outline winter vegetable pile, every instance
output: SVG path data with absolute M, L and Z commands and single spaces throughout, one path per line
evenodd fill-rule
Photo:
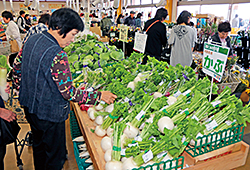
M 95 131 L 97 136 L 104 137 L 101 143 L 101 147 L 105 153 L 106 170 L 120 169 L 127 170 L 160 162 L 179 157 L 189 143 L 194 144 L 198 137 L 222 130 L 238 124 L 245 124 L 250 121 L 250 105 L 243 107 L 241 101 L 231 94 L 230 88 L 225 88 L 223 92 L 211 102 L 208 101 L 211 83 L 208 78 L 197 80 L 195 73 L 192 68 L 188 67 L 183 68 L 180 64 L 174 67 L 150 57 L 146 65 L 141 65 L 142 58 L 142 54 L 133 53 L 129 58 L 112 64 L 103 68 L 99 73 L 89 71 L 81 77 L 76 78 L 78 82 L 83 78 L 88 80 L 87 82 L 93 86 L 92 90 L 96 89 L 101 90 L 108 90 L 117 95 L 117 99 L 115 103 L 110 105 L 103 103 L 88 109 L 87 113 L 91 119 L 97 124 Z M 214 83 L 213 94 L 217 94 L 218 87 Z
M 87 36 L 87 40 L 83 39 L 70 44 L 70 45 L 64 48 L 64 51 L 67 53 L 68 57 L 68 61 L 70 65 L 71 72 L 73 73 L 77 73 L 82 72 L 84 68 L 88 67 L 92 70 L 94 70 L 98 68 L 102 68 L 106 66 L 108 64 L 115 61 L 120 61 L 124 59 L 124 55 L 122 51 L 117 49 L 115 46 L 104 45 L 102 42 L 98 41 L 92 37 L 91 36 Z

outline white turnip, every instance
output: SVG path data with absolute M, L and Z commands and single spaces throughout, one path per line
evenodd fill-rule
M 128 124 L 127 122 L 127 127 L 125 128 L 124 133 L 125 134 L 129 137 L 127 138 L 133 138 L 137 136 L 139 132 L 139 129 L 131 125 L 130 121 Z
M 169 106 L 173 104 L 177 101 L 177 98 L 173 97 L 174 96 L 170 96 L 169 95 L 168 100 L 167 102 Z
M 114 104 L 111 104 L 107 106 L 104 110 L 106 112 L 111 113 L 114 109 Z
M 100 102 L 96 107 L 95 105 L 95 109 L 98 111 L 102 110 L 104 108 L 102 104 Z
M 97 125 L 101 125 L 103 122 L 103 116 L 100 115 L 96 117 L 95 122 Z
M 113 128 L 112 129 L 110 125 L 107 130 L 107 135 L 110 136 L 113 134 L 114 129 Z
M 106 136 L 101 140 L 101 147 L 104 152 L 105 152 L 110 149 L 112 148 L 111 138 Z
M 122 169 L 123 170 L 131 170 L 135 168 L 136 168 L 136 169 L 140 167 L 136 166 L 135 162 L 134 162 L 132 157 L 131 157 L 127 159 L 123 162 Z
M 134 84 L 135 83 L 142 81 L 140 77 L 137 76 L 134 80 Z
M 170 130 L 172 130 L 174 128 L 174 124 L 171 118 L 170 118 L 166 116 L 165 116 L 161 118 L 160 118 L 157 124 L 160 132 L 164 133 L 164 128 L 166 128 Z
M 118 161 L 110 161 L 108 162 L 107 162 L 105 166 L 105 170 L 122 170 L 122 164 L 123 166 L 122 162 Z
M 153 96 L 155 99 L 159 98 L 163 96 L 163 94 L 159 92 L 155 92 Z
M 127 88 L 131 88 L 133 92 L 135 89 L 135 83 L 133 82 L 129 82 L 127 86 Z
M 104 160 L 107 162 L 111 161 L 111 156 L 112 150 L 110 149 L 106 151 L 104 155 Z
M 102 129 L 100 126 L 96 126 L 95 131 L 96 135 L 102 137 L 106 135 L 106 130 Z
M 91 120 L 95 120 L 95 114 L 96 110 L 92 107 L 88 109 L 87 113 L 89 117 Z

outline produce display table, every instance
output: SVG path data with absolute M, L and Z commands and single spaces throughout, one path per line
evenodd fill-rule
M 189 167 L 185 170 L 203 170 L 201 169 L 207 170 L 214 169 L 212 170 L 231 169 L 236 168 L 244 165 L 246 161 L 248 154 L 249 149 L 249 145 L 248 145 L 242 141 L 237 143 L 236 143 L 205 154 L 195 157 L 193 157 L 186 152 L 181 155 L 185 158 L 184 161 L 184 168 L 187 164 Z M 100 144 L 102 139 L 92 132 L 91 129 L 95 129 L 95 123 L 89 119 L 88 115 L 85 111 L 81 111 L 79 105 L 76 103 L 71 103 L 71 107 L 75 114 L 80 128 L 83 135 L 94 166 L 95 170 L 105 170 L 104 152 L 103 152 Z
M 104 152 L 103 152 L 100 144 L 102 139 L 103 138 L 99 137 L 91 131 L 91 129 L 95 129 L 95 124 L 94 122 L 90 120 L 88 115 L 85 111 L 81 111 L 79 105 L 76 103 L 71 103 L 71 107 L 73 111 L 74 110 L 78 123 L 86 143 L 88 150 L 89 153 L 91 157 L 95 170 L 104 170 L 105 168 Z

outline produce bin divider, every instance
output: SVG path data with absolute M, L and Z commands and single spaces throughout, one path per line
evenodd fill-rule
M 190 143 L 186 148 L 185 151 L 193 157 L 194 157 L 213 151 L 232 144 L 242 141 L 245 127 L 242 125 L 238 125 L 227 129 L 209 134 L 210 135 L 205 135 L 201 137 L 198 137 L 193 147 Z
M 84 170 L 91 165 L 93 165 L 89 163 L 85 163 L 86 159 L 83 159 L 79 157 L 79 149 L 78 145 L 84 144 L 86 142 L 73 142 L 74 152 L 75 157 L 78 167 L 79 170 Z M 71 135 L 72 139 L 74 139 L 80 136 L 82 136 L 78 123 L 76 119 L 75 114 L 73 111 L 70 111 L 70 127 Z

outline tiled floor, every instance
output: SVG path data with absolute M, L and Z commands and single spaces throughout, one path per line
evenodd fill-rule
M 74 155 L 73 145 L 70 133 L 70 127 L 68 119 L 66 122 L 66 142 L 68 153 L 68 159 L 65 163 L 64 168 L 64 170 L 78 170 Z M 7 152 L 5 158 L 5 170 L 18 170 L 19 168 L 17 167 L 16 160 L 16 156 L 14 148 L 14 144 L 8 145 Z M 33 170 L 34 168 L 33 164 L 32 147 L 25 146 L 23 152 L 21 156 L 21 158 L 23 162 L 23 169 L 26 170 Z M 18 137 L 20 139 L 24 139 L 26 134 L 30 129 L 28 124 L 18 124 L 21 126 L 21 130 Z
M 74 155 L 72 140 L 70 135 L 70 131 L 69 122 L 67 119 L 66 124 L 66 138 L 68 153 L 68 159 L 65 163 L 64 168 L 64 170 L 77 170 L 78 168 L 75 160 Z M 13 145 L 9 145 L 7 149 L 7 153 L 5 159 L 5 170 L 18 170 L 16 163 L 15 153 L 14 149 L 14 145 L 12 144 Z M 33 170 L 34 168 L 33 166 L 32 149 L 31 147 L 25 146 L 21 159 L 22 159 L 24 165 L 23 168 L 25 170 Z M 22 128 L 19 134 L 19 139 L 23 139 L 28 131 L 29 131 L 29 125 L 27 124 L 20 124 L 21 128 Z M 249 152 L 246 164 L 243 166 L 236 169 L 238 170 L 250 170 L 250 152 Z M 245 133 L 250 133 L 250 123 L 245 129 Z

